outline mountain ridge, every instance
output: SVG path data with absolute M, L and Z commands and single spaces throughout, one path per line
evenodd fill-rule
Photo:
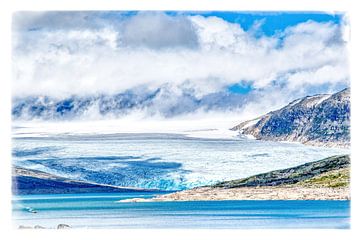
M 350 147 L 350 88 L 346 88 L 334 94 L 319 94 L 298 99 L 291 102 L 282 108 L 268 113 L 254 119 L 242 122 L 230 129 L 245 135 L 251 135 L 259 140 L 276 141 L 286 141 L 299 142 L 305 144 L 329 147 Z
M 58 96 L 59 97 L 45 95 L 35 96 L 15 96 L 12 100 L 12 116 L 13 120 L 27 121 L 36 120 L 40 120 L 49 121 L 54 120 L 109 119 L 114 119 L 128 115 L 133 113 L 138 114 L 139 112 L 147 116 L 162 116 L 166 118 L 170 118 L 202 110 L 237 109 L 250 99 L 240 94 L 231 94 L 225 90 L 217 93 L 211 93 L 201 96 L 197 96 L 194 89 L 184 87 L 182 88 L 176 88 L 170 84 L 166 84 L 160 88 L 150 89 L 146 88 L 134 89 L 130 89 L 123 92 L 113 93 L 101 93 L 82 95 Z

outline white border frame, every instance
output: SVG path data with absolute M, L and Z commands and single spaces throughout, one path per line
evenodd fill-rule
M 48 0 L 15 0 L 8 3 L 0 2 L 0 61 L 1 82 L 0 105 L 0 137 L 1 141 L 0 154 L 0 193 L 0 224 L 2 239 L 62 239 L 66 238 L 73 239 L 97 239 L 101 238 L 110 239 L 175 239 L 227 239 L 292 239 L 352 239 L 359 235 L 359 207 L 358 186 L 359 156 L 358 149 L 359 138 L 356 133 L 360 133 L 358 126 L 360 122 L 358 105 L 360 96 L 359 91 L 359 46 L 360 42 L 359 35 L 360 28 L 356 0 L 304 0 L 300 1 L 294 0 L 195 0 L 89 0 L 64 0 L 60 1 Z M 349 16 L 351 35 L 349 47 L 351 78 L 351 100 L 352 104 L 351 121 L 352 143 L 352 205 L 351 230 L 121 230 L 72 230 L 66 231 L 44 230 L 20 230 L 14 229 L 11 220 L 11 170 L 11 74 L 12 70 L 11 63 L 11 23 L 12 13 L 16 11 L 47 11 L 50 10 L 185 10 L 248 11 L 324 11 L 329 13 L 344 12 Z

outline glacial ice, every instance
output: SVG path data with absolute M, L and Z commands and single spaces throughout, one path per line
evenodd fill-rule
M 160 133 L 156 134 L 148 133 L 133 133 L 119 134 L 80 134 L 72 135 L 66 134 L 34 135 L 15 135 L 13 142 L 13 161 L 15 165 L 43 171 L 68 178 L 118 186 L 168 190 L 178 190 L 216 183 L 220 181 L 236 179 L 272 170 L 290 167 L 338 154 L 349 153 L 347 149 L 333 149 L 307 146 L 299 144 L 275 142 L 266 142 L 249 139 L 216 139 L 189 137 L 184 135 Z

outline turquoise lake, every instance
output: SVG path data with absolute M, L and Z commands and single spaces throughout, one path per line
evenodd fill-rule
M 13 197 L 13 220 L 16 228 L 21 225 L 28 226 L 40 225 L 49 228 L 54 228 L 61 223 L 67 224 L 74 228 L 174 228 L 233 229 L 296 228 L 345 229 L 350 228 L 350 201 L 277 201 L 273 200 L 265 201 L 209 201 L 175 202 L 146 202 L 128 203 L 118 202 L 118 200 L 138 197 L 149 198 L 160 193 L 115 193 L 93 194 L 64 194 L 42 195 L 25 195 Z

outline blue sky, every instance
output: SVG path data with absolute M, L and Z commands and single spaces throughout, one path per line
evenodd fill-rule
M 330 14 L 321 12 L 235 12 L 231 11 L 191 12 L 165 11 L 165 13 L 172 16 L 181 15 L 199 15 L 207 17 L 212 16 L 218 17 L 223 19 L 228 22 L 240 24 L 244 30 L 249 30 L 257 21 L 262 21 L 261 32 L 269 36 L 273 35 L 280 31 L 282 31 L 288 27 L 296 25 L 300 23 L 308 21 L 325 22 L 332 22 L 339 24 L 342 22 L 343 14 L 339 13 L 334 14 Z M 123 17 L 130 17 L 137 14 L 139 11 L 120 12 L 114 11 L 109 12 L 105 12 L 101 14 L 103 18 L 115 19 L 119 18 L 120 14 Z
M 240 24 L 245 31 L 251 28 L 256 21 L 263 21 L 261 27 L 261 31 L 266 35 L 270 36 L 276 34 L 276 32 L 282 31 L 288 27 L 293 26 L 306 21 L 326 22 L 330 21 L 339 24 L 343 18 L 341 14 L 332 15 L 319 12 L 254 12 L 245 13 L 241 12 L 211 12 L 209 13 L 201 14 L 204 16 L 215 16 L 220 17 L 229 22 L 236 23 Z

